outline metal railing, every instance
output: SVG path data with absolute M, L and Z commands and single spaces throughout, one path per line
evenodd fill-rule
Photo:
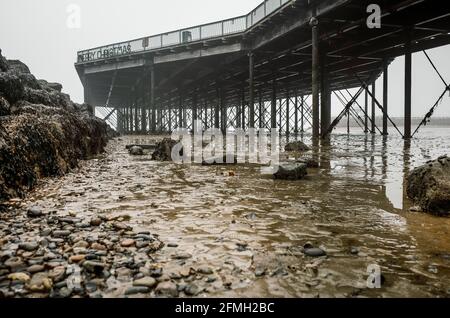
M 287 3 L 292 0 L 266 0 L 247 15 L 225 20 L 183 29 L 171 32 L 124 42 L 99 47 L 87 50 L 81 51 L 77 53 L 77 63 L 83 63 L 106 59 L 135 53 L 139 53 L 194 42 L 236 34 L 244 32 Z

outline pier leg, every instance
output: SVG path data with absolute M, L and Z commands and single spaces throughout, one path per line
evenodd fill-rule
M 271 109 L 271 127 L 272 129 L 276 129 L 277 127 L 277 117 L 276 119 L 277 113 L 277 97 L 276 84 L 276 80 L 273 80 L 272 86 L 272 90 Z
M 263 103 L 262 89 L 260 87 L 259 94 L 259 128 L 263 129 L 264 127 L 264 120 L 265 114 L 264 110 Z
M 198 119 L 198 107 L 197 98 L 197 94 L 195 91 L 193 97 L 192 114 L 193 125 L 192 130 L 195 131 L 196 131 L 197 127 L 195 127 L 195 123 Z
M 242 90 L 242 96 L 241 113 L 241 117 L 242 115 L 241 122 L 241 127 L 244 131 L 246 127 L 246 120 L 245 111 L 246 105 L 245 94 L 245 90 Z
M 365 104 L 364 108 L 365 112 L 364 117 L 364 128 L 365 126 L 364 132 L 367 134 L 369 132 L 368 119 L 368 92 L 369 91 L 365 90 Z
M 383 62 L 383 109 L 384 107 L 383 116 L 383 135 L 386 136 L 388 135 L 388 63 L 386 59 Z
M 254 90 L 254 55 L 253 53 L 249 53 L 249 128 L 255 128 L 255 109 Z
M 301 133 L 304 133 L 304 113 L 305 115 L 304 108 L 304 96 L 301 96 L 301 102 L 300 106 L 301 110 Z
M 295 125 L 294 130 L 295 134 L 297 135 L 299 131 L 298 123 L 299 119 L 298 117 L 299 109 L 298 98 L 298 94 L 296 90 L 295 95 L 294 107 L 295 109 L 294 120 L 295 122 L 294 127 Z
M 154 133 L 156 132 L 156 121 L 155 114 L 156 110 L 155 103 L 155 81 L 154 68 L 152 65 L 150 68 L 150 108 L 152 112 L 151 117 L 151 132 Z
M 374 134 L 376 133 L 376 112 L 375 114 L 376 107 L 376 103 L 375 99 L 376 93 L 376 85 L 375 80 L 372 85 L 372 104 L 371 115 L 372 119 L 371 128 L 371 133 Z
M 412 91 L 412 64 L 411 41 L 411 31 L 406 29 L 405 54 L 405 98 L 404 123 L 405 127 L 404 136 L 405 139 L 411 139 L 411 113 Z
M 215 106 L 214 119 L 214 128 L 219 129 L 221 129 L 220 116 L 220 90 L 221 89 L 217 88 L 217 96 Z
M 183 125 L 183 99 L 180 92 L 179 100 L 179 104 L 178 121 L 178 128 L 184 128 Z
M 319 40 L 318 21 L 316 18 L 312 18 L 310 22 L 312 29 L 312 109 L 313 125 L 312 129 L 313 133 L 313 138 L 319 138 L 320 136 L 320 80 L 319 47 Z
M 290 132 L 290 98 L 289 91 L 287 88 L 286 95 L 286 135 L 289 136 Z

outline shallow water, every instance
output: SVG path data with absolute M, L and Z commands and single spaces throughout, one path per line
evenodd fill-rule
M 155 263 L 161 264 L 167 273 L 204 264 L 212 267 L 216 273 L 214 282 L 198 281 L 207 291 L 201 295 L 231 297 L 251 296 L 260 297 L 437 297 L 448 297 L 450 292 L 450 219 L 409 212 L 412 203 L 404 196 L 404 177 L 412 168 L 450 152 L 450 128 L 427 128 L 408 147 L 400 137 L 391 136 L 384 140 L 379 136 L 335 134 L 329 145 L 315 149 L 320 161 L 320 169 L 311 169 L 307 178 L 301 181 L 276 181 L 261 175 L 258 166 L 209 167 L 198 165 L 180 165 L 150 161 L 150 156 L 130 157 L 124 147 L 137 137 L 125 137 L 110 143 L 106 156 L 85 162 L 80 169 L 58 180 L 47 180 L 29 196 L 28 202 L 64 213 L 71 211 L 86 217 L 97 214 L 112 216 L 130 216 L 129 224 L 136 228 L 159 234 L 162 241 L 179 244 L 176 248 L 166 247 L 155 254 Z M 379 265 L 386 280 L 381 289 L 367 289 L 367 267 L 373 264 Z M 326 250 L 329 257 L 321 259 L 311 259 L 301 254 L 301 248 L 307 241 Z M 187 260 L 174 260 L 172 254 L 189 252 L 193 257 Z M 261 277 L 255 277 L 255 268 L 263 268 L 267 274 Z M 138 137 L 152 143 L 156 137 Z M 350 253 L 352 247 L 359 250 L 358 256 Z M 236 176 L 222 175 L 232 169 Z M 304 136 L 304 141 L 310 145 L 310 137 Z M 244 244 L 245 248 L 238 248 L 237 243 Z

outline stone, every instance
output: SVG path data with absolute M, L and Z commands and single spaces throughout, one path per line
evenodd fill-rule
M 135 241 L 132 239 L 126 239 L 122 241 L 121 244 L 122 247 L 127 247 L 125 248 L 131 247 L 135 245 Z
M 51 279 L 50 279 L 46 273 L 38 273 L 34 275 L 33 276 L 28 285 L 28 289 L 31 291 L 36 292 L 42 292 L 49 291 L 52 287 L 53 284 Z
M 140 156 L 144 155 L 144 151 L 142 147 L 136 146 L 134 146 L 129 149 L 129 154 L 133 156 Z
M 174 259 L 183 260 L 187 259 L 192 258 L 192 255 L 188 253 L 179 253 L 172 255 L 173 260 Z
M 327 255 L 325 251 L 319 248 L 308 248 L 304 250 L 304 254 L 307 256 L 312 257 L 322 257 Z
M 157 161 L 172 161 L 172 151 L 175 146 L 180 142 L 178 141 L 173 140 L 170 138 L 165 138 L 160 142 L 156 144 L 156 148 L 152 155 L 152 160 Z M 179 153 L 181 157 L 183 154 L 183 150 L 181 149 Z
M 15 273 L 8 275 L 8 279 L 12 280 L 13 281 L 19 281 L 23 283 L 26 283 L 30 281 L 30 276 L 28 274 L 24 273 Z
M 273 174 L 274 178 L 280 180 L 299 180 L 304 178 L 307 174 L 307 165 L 303 163 L 285 163 L 287 164 L 282 164 L 278 167 L 278 171 Z
M 98 243 L 93 243 L 91 246 L 92 249 L 101 251 L 105 251 L 107 249 L 106 246 L 103 245 Z
M 100 226 L 101 225 L 103 221 L 99 218 L 92 218 L 90 221 L 90 225 L 96 227 Z
M 424 211 L 439 216 L 450 216 L 450 158 L 446 156 L 442 156 L 436 160 L 431 161 L 424 165 L 413 170 L 409 175 L 407 179 L 407 196 Z
M 105 269 L 106 265 L 102 263 L 93 261 L 84 261 L 82 265 L 85 270 L 91 273 L 100 274 Z
M 191 283 L 193 284 L 188 284 L 184 289 L 184 293 L 189 296 L 196 296 L 201 293 L 202 290 L 195 284 Z
M 69 258 L 69 261 L 73 263 L 78 263 L 85 260 L 86 257 L 87 256 L 79 254 L 81 255 L 74 255 Z
M 66 276 L 66 270 L 65 266 L 58 266 L 54 268 L 49 272 L 49 278 L 50 278 L 54 281 L 52 282 L 58 283 L 64 280 Z
M 157 296 L 168 297 L 177 297 L 178 295 L 178 290 L 176 284 L 173 283 L 169 281 L 167 281 L 159 283 L 155 290 L 155 292 Z
M 205 275 L 209 275 L 213 273 L 213 271 L 210 267 L 206 266 L 202 266 L 198 267 L 196 271 L 201 274 Z
M 266 269 L 262 267 L 257 267 L 255 270 L 255 276 L 257 277 L 261 277 L 265 275 L 266 273 Z
M 143 294 L 151 292 L 149 291 L 151 290 L 147 287 L 141 286 L 134 286 L 129 288 L 125 291 L 125 295 L 130 295 Z
M 0 116 L 5 116 L 10 115 L 11 111 L 11 106 L 9 102 L 4 98 L 1 95 L 0 98 Z
M 307 145 L 300 141 L 297 141 L 289 143 L 285 146 L 285 151 L 288 152 L 306 152 L 310 150 L 310 149 Z
M 58 238 L 63 238 L 68 237 L 71 233 L 70 231 L 64 230 L 59 230 L 57 231 L 53 231 L 52 236 Z
M 38 273 L 39 272 L 43 272 L 45 270 L 45 266 L 41 265 L 34 265 L 30 266 L 27 270 L 30 274 Z
M 177 243 L 169 243 L 168 242 L 167 247 L 171 248 L 175 248 L 179 246 Z
M 30 252 L 37 250 L 39 248 L 39 244 L 30 242 L 26 243 L 23 243 L 19 244 L 19 249 L 21 249 Z
M 43 214 L 42 210 L 38 207 L 32 207 L 27 210 L 27 216 L 31 218 L 34 218 L 41 217 Z
M 154 287 L 156 284 L 157 283 L 155 279 L 151 277 L 143 277 L 145 278 L 138 279 L 133 282 L 133 286 L 142 286 L 150 288 Z

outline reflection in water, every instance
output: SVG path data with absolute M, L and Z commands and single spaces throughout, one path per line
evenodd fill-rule
M 409 212 L 410 202 L 405 198 L 404 189 L 405 175 L 414 167 L 450 151 L 450 129 L 434 129 L 423 130 L 422 138 L 405 144 L 400 137 L 388 136 L 334 134 L 329 142 L 313 143 L 313 154 L 320 164 L 320 169 L 311 169 L 307 178 L 299 182 L 277 181 L 261 175 L 257 166 L 241 165 L 234 167 L 211 167 L 153 162 L 148 158 L 131 158 L 123 147 L 133 141 L 132 136 L 111 143 L 109 156 L 86 163 L 79 173 L 69 175 L 60 180 L 50 180 L 46 188 L 54 188 L 55 195 L 37 197 L 38 204 L 62 211 L 74 211 L 82 215 L 102 214 L 110 216 L 127 214 L 131 217 L 130 223 L 136 228 L 158 233 L 164 242 L 177 242 L 179 251 L 191 253 L 194 257 L 181 263 L 172 259 L 173 249 L 166 248 L 155 255 L 155 261 L 164 264 L 165 271 L 169 272 L 200 264 L 207 264 L 215 269 L 220 279 L 208 286 L 208 296 L 277 296 L 300 297 L 333 296 L 343 297 L 360 296 L 446 296 L 450 285 L 450 220 Z M 367 267 L 372 264 L 380 264 L 387 282 L 381 290 L 366 289 Z M 301 254 L 301 247 L 308 242 L 326 249 L 329 258 L 323 260 L 309 259 Z M 230 289 L 224 289 L 221 283 L 225 276 L 233 282 Z M 254 272 L 259 266 L 267 270 L 265 276 L 256 277 Z M 312 144 L 310 135 L 290 137 Z M 244 242 L 247 248 L 239 250 L 235 245 Z M 234 169 L 235 177 L 221 173 Z M 83 196 L 70 197 L 75 190 Z M 154 137 L 145 137 L 148 144 Z

